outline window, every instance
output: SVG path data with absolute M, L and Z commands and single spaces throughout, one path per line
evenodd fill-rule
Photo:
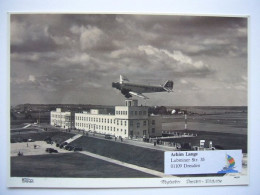
M 137 128 L 141 127 L 140 126 L 140 122 L 137 122 Z
M 127 111 L 125 111 L 125 115 L 127 115 Z
M 125 133 L 126 135 L 126 131 L 125 129 Z
M 155 133 L 155 128 L 152 128 L 152 133 Z
M 133 115 L 133 111 L 131 111 L 130 113 L 131 117 Z
M 135 115 L 137 115 L 137 111 L 135 111 Z
M 146 130 L 143 130 L 143 135 L 146 135 Z
M 121 127 L 123 125 L 123 121 L 121 119 Z
M 155 120 L 152 120 L 152 125 L 155 125 Z
M 143 126 L 146 126 L 146 121 L 143 121 Z
M 142 111 L 139 111 L 139 115 L 142 115 Z
M 127 121 L 125 121 L 125 126 L 127 126 Z
M 130 120 L 130 126 L 133 126 L 133 122 L 134 121 Z

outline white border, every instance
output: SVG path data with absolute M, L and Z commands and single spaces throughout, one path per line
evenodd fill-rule
M 43 178 L 22 177 L 16 178 L 10 176 L 11 170 L 10 163 L 10 159 L 8 155 L 7 165 L 9 172 L 7 186 L 10 187 L 17 187 L 25 188 L 23 187 L 37 188 L 41 187 L 42 188 L 144 188 L 151 187 L 178 187 L 201 186 L 208 186 L 231 185 L 249 185 L 248 172 L 246 176 L 237 178 L 231 177 L 203 177 L 197 178 L 196 176 L 187 178 L 176 177 L 174 180 L 178 182 L 178 184 L 168 184 L 166 185 L 161 181 L 166 180 L 171 180 L 167 178 L 158 178 L 154 179 L 146 178 L 137 178 L 133 179 L 127 178 L 100 178 L 96 179 L 90 178 L 79 178 L 81 179 L 73 178 L 53 178 L 49 177 Z M 10 25 L 11 15 L 14 14 L 37 14 L 37 12 L 10 12 L 9 15 L 9 23 Z M 206 183 L 207 179 L 216 180 L 220 179 L 223 182 L 219 183 Z M 223 16 L 213 15 L 215 16 L 207 15 L 203 15 L 206 17 L 240 17 L 238 16 Z M 27 179 L 31 179 L 35 182 L 31 183 L 23 183 L 22 180 L 23 178 Z M 70 12 L 69 14 L 107 14 L 105 13 L 93 13 L 95 12 L 87 13 L 74 13 Z M 61 13 L 40 12 L 40 14 L 61 14 Z M 201 181 L 201 183 L 193 183 L 187 182 L 188 180 Z M 151 14 L 154 15 L 176 15 L 174 14 L 165 13 L 163 14 Z M 107 13 L 110 14 L 130 14 L 128 13 Z M 10 144 L 8 144 L 8 150 L 10 155 Z M 239 16 L 242 18 L 248 18 L 248 16 Z M 10 128 L 8 132 L 8 137 L 10 137 Z M 188 15 L 191 16 L 202 16 L 200 15 Z M 9 67 L 9 76 L 10 74 L 10 70 L 11 64 Z M 10 118 L 7 119 L 10 125 Z M 10 42 L 10 32 L 8 41 Z M 9 90 L 10 88 L 10 78 L 9 80 Z M 8 101 L 10 107 L 10 97 Z M 9 52 L 8 56 L 12 55 Z M 147 13 L 142 15 L 148 15 Z M 183 14 L 177 14 L 180 15 L 185 15 Z M 141 12 L 137 14 L 142 14 Z
M 250 21 L 250 45 L 248 49 L 249 55 L 250 68 L 248 73 L 249 77 L 249 97 L 248 101 L 249 111 L 249 129 L 250 135 L 249 139 L 250 157 L 250 186 L 223 187 L 199 188 L 147 189 L 141 191 L 142 194 L 171 193 L 174 189 L 174 193 L 191 194 L 189 193 L 216 194 L 231 192 L 235 194 L 260 194 L 260 189 L 258 184 L 260 174 L 259 163 L 259 146 L 258 137 L 260 137 L 259 129 L 259 111 L 260 107 L 259 98 L 259 92 L 258 92 L 260 80 L 259 73 L 259 48 L 259 37 L 260 31 L 259 27 L 260 15 L 260 1 L 254 0 L 247 0 L 237 1 L 231 0 L 227 2 L 224 0 L 212 0 L 184 1 L 162 0 L 158 1 L 152 0 L 149 1 L 127 0 L 120 4 L 115 5 L 116 1 L 109 1 L 101 0 L 90 2 L 86 2 L 82 0 L 77 1 L 61 0 L 54 1 L 50 0 L 41 1 L 37 0 L 32 1 L 28 0 L 21 1 L 9 0 L 11 1 L 1 2 L 0 6 L 2 21 L 0 25 L 4 29 L 1 33 L 1 43 L 7 43 L 0 46 L 2 56 L 1 60 L 4 65 L 8 64 L 7 54 L 7 50 L 8 39 L 6 25 L 7 27 L 7 17 L 6 12 L 10 11 L 19 12 L 98 12 L 154 13 L 161 13 L 201 15 L 248 15 L 251 17 Z M 0 143 L 6 143 L 1 145 L 0 151 L 3 157 L 9 156 L 7 148 L 7 144 L 9 144 L 9 140 L 7 140 L 7 134 L 5 131 L 8 127 L 7 114 L 9 114 L 8 107 L 8 100 L 7 96 L 9 93 L 8 82 L 8 68 L 4 66 L 0 66 L 1 73 L 1 90 L 8 93 L 0 97 L 1 102 L 4 107 L 1 111 L 0 117 L 2 126 L 0 139 Z M 1 175 L 0 180 L 1 190 L 1 194 L 13 194 L 18 192 L 17 190 L 11 190 L 6 188 L 7 165 L 1 163 Z M 53 190 L 18 190 L 20 194 L 44 194 L 52 192 L 67 194 L 72 191 L 61 190 L 57 191 Z M 124 190 L 121 189 L 108 191 L 118 194 L 120 193 L 129 194 L 141 192 L 133 189 Z M 103 194 L 108 192 L 105 190 L 88 190 L 88 193 Z M 78 193 L 85 194 L 85 191 L 79 190 L 74 190 Z

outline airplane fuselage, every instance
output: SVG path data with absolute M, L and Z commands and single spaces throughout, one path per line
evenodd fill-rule
M 122 83 L 121 86 L 121 88 L 126 90 L 133 91 L 139 93 L 147 93 L 158 92 L 162 92 L 166 90 L 161 86 L 144 85 L 140 84 L 128 83 Z

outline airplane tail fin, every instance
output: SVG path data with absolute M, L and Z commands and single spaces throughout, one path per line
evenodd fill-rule
M 120 75 L 120 84 L 121 84 L 126 81 L 128 82 L 129 81 L 128 78 L 122 75 Z
M 173 81 L 169 80 L 163 85 L 163 87 L 164 89 L 169 92 L 172 92 L 173 86 L 174 85 Z

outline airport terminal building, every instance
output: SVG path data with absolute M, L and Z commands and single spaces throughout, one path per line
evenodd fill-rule
M 146 138 L 160 136 L 162 135 L 162 127 L 161 116 L 153 115 L 148 115 L 148 106 L 138 106 L 138 100 L 126 100 L 124 106 L 115 106 L 115 113 L 109 113 L 104 109 L 91 109 L 90 112 L 83 111 L 82 113 L 75 113 L 75 122 L 74 120 L 75 128 L 77 129 L 94 132 L 102 134 L 109 134 L 117 137 L 128 138 Z M 53 121 L 52 117 L 50 121 Z M 64 127 L 61 125 L 62 129 Z M 51 113 L 51 117 L 53 116 Z
M 73 120 L 71 114 L 71 112 L 62 112 L 62 109 L 60 108 L 56 108 L 56 111 L 51 111 L 50 116 L 51 117 L 50 122 L 52 126 L 55 126 L 60 127 L 66 129 L 68 129 L 72 127 L 73 126 L 72 122 Z

